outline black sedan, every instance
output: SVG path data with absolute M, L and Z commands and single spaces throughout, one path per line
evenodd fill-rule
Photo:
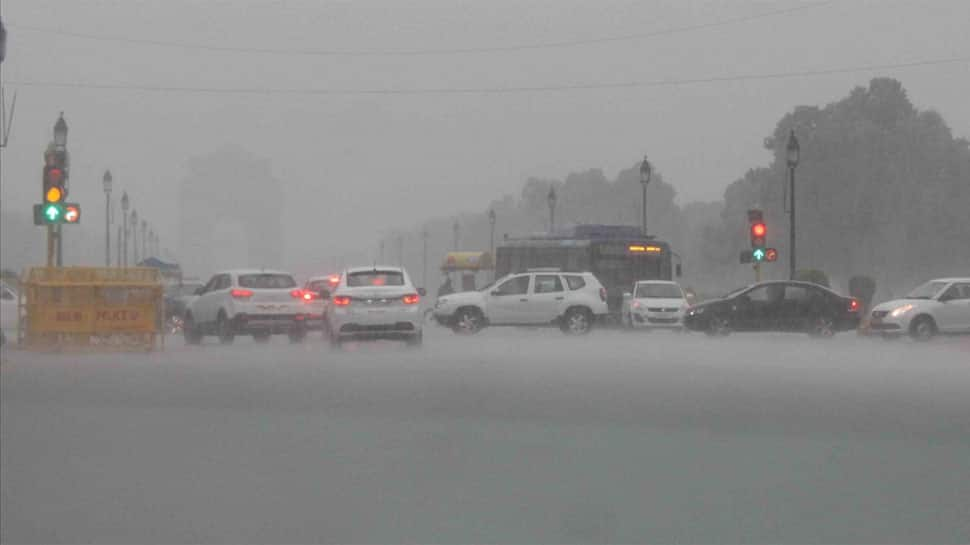
M 829 337 L 840 331 L 852 330 L 858 327 L 861 308 L 857 299 L 842 296 L 827 288 L 813 283 L 792 281 L 758 283 L 735 291 L 719 299 L 704 302 L 689 308 L 684 317 L 684 327 L 696 331 L 703 331 L 712 336 L 726 335 L 733 331 L 775 331 L 806 332 L 814 336 Z

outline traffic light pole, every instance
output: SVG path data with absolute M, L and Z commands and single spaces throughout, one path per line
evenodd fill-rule
M 58 267 L 63 267 L 63 256 L 62 252 L 63 248 L 62 239 L 62 224 L 55 225 L 56 237 L 56 262 Z
M 54 266 L 55 262 L 55 256 L 54 229 L 53 225 L 47 225 L 47 256 L 46 263 L 49 268 Z
M 753 265 L 753 269 L 755 273 L 755 277 L 756 283 L 760 283 L 761 281 L 761 264 L 760 262 Z
M 796 204 L 794 183 L 795 177 L 794 173 L 795 169 L 794 166 L 789 166 L 789 182 L 790 204 L 790 244 L 789 248 L 790 256 L 790 280 L 795 280 L 796 264 L 796 239 L 795 232 L 796 224 L 795 213 L 796 209 L 795 202 Z

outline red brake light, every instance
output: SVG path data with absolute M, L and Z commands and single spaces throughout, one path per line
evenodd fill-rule
M 351 302 L 351 298 L 348 296 L 335 296 L 333 299 L 333 303 L 338 306 L 348 306 Z
M 314 294 L 311 290 L 295 289 L 290 292 L 291 297 L 308 301 L 312 300 L 314 298 Z
M 340 281 L 340 275 L 332 275 L 328 277 L 328 281 L 331 286 L 336 286 Z
M 243 299 L 251 297 L 253 295 L 253 291 L 246 289 L 240 289 L 232 289 L 230 293 L 233 298 L 239 299 Z
M 639 301 L 634 301 L 632 304 L 632 308 L 637 309 L 641 308 L 639 307 L 641 306 Z
M 853 298 L 851 299 L 850 300 L 849 307 L 849 311 L 851 312 L 855 312 L 859 311 L 860 307 L 860 304 L 858 300 L 854 298 Z
M 403 300 L 404 304 L 410 305 L 419 303 L 421 297 L 417 294 L 410 294 L 403 296 L 402 300 Z
M 314 299 L 315 297 L 312 291 L 304 291 L 302 295 L 302 297 L 305 301 L 309 301 Z
M 605 302 L 607 301 L 607 292 L 606 288 L 602 287 L 599 290 L 599 294 L 602 301 Z

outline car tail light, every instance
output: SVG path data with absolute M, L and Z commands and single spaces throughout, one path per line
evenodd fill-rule
M 337 306 L 346 306 L 350 305 L 351 301 L 351 297 L 347 296 L 335 296 L 333 299 L 333 303 Z
M 295 289 L 290 292 L 291 297 L 297 299 L 301 299 L 305 301 L 310 301 L 314 299 L 314 294 L 311 290 Z
M 336 286 L 340 281 L 340 275 L 332 275 L 328 277 L 328 283 L 332 286 Z
M 849 307 L 848 308 L 849 312 L 858 312 L 860 309 L 860 304 L 857 298 L 851 298 L 849 303 Z
M 230 293 L 233 298 L 240 299 L 244 299 L 252 297 L 254 291 L 246 289 L 232 289 Z
M 402 300 L 403 300 L 404 304 L 411 305 L 419 303 L 420 299 L 419 294 L 408 294 L 403 296 Z
M 631 306 L 635 309 L 639 309 L 640 307 L 641 306 L 639 301 L 634 301 Z
M 602 287 L 599 289 L 599 293 L 600 299 L 604 302 L 608 301 L 607 300 L 607 292 L 606 288 Z

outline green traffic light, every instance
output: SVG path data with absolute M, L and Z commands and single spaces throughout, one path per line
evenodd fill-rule
M 43 213 L 46 220 L 50 223 L 56 223 L 61 216 L 62 212 L 60 205 L 54 204 L 50 204 L 44 208 Z
M 752 256 L 754 260 L 759 262 L 764 260 L 766 256 L 765 250 L 761 248 L 757 248 L 752 251 Z

